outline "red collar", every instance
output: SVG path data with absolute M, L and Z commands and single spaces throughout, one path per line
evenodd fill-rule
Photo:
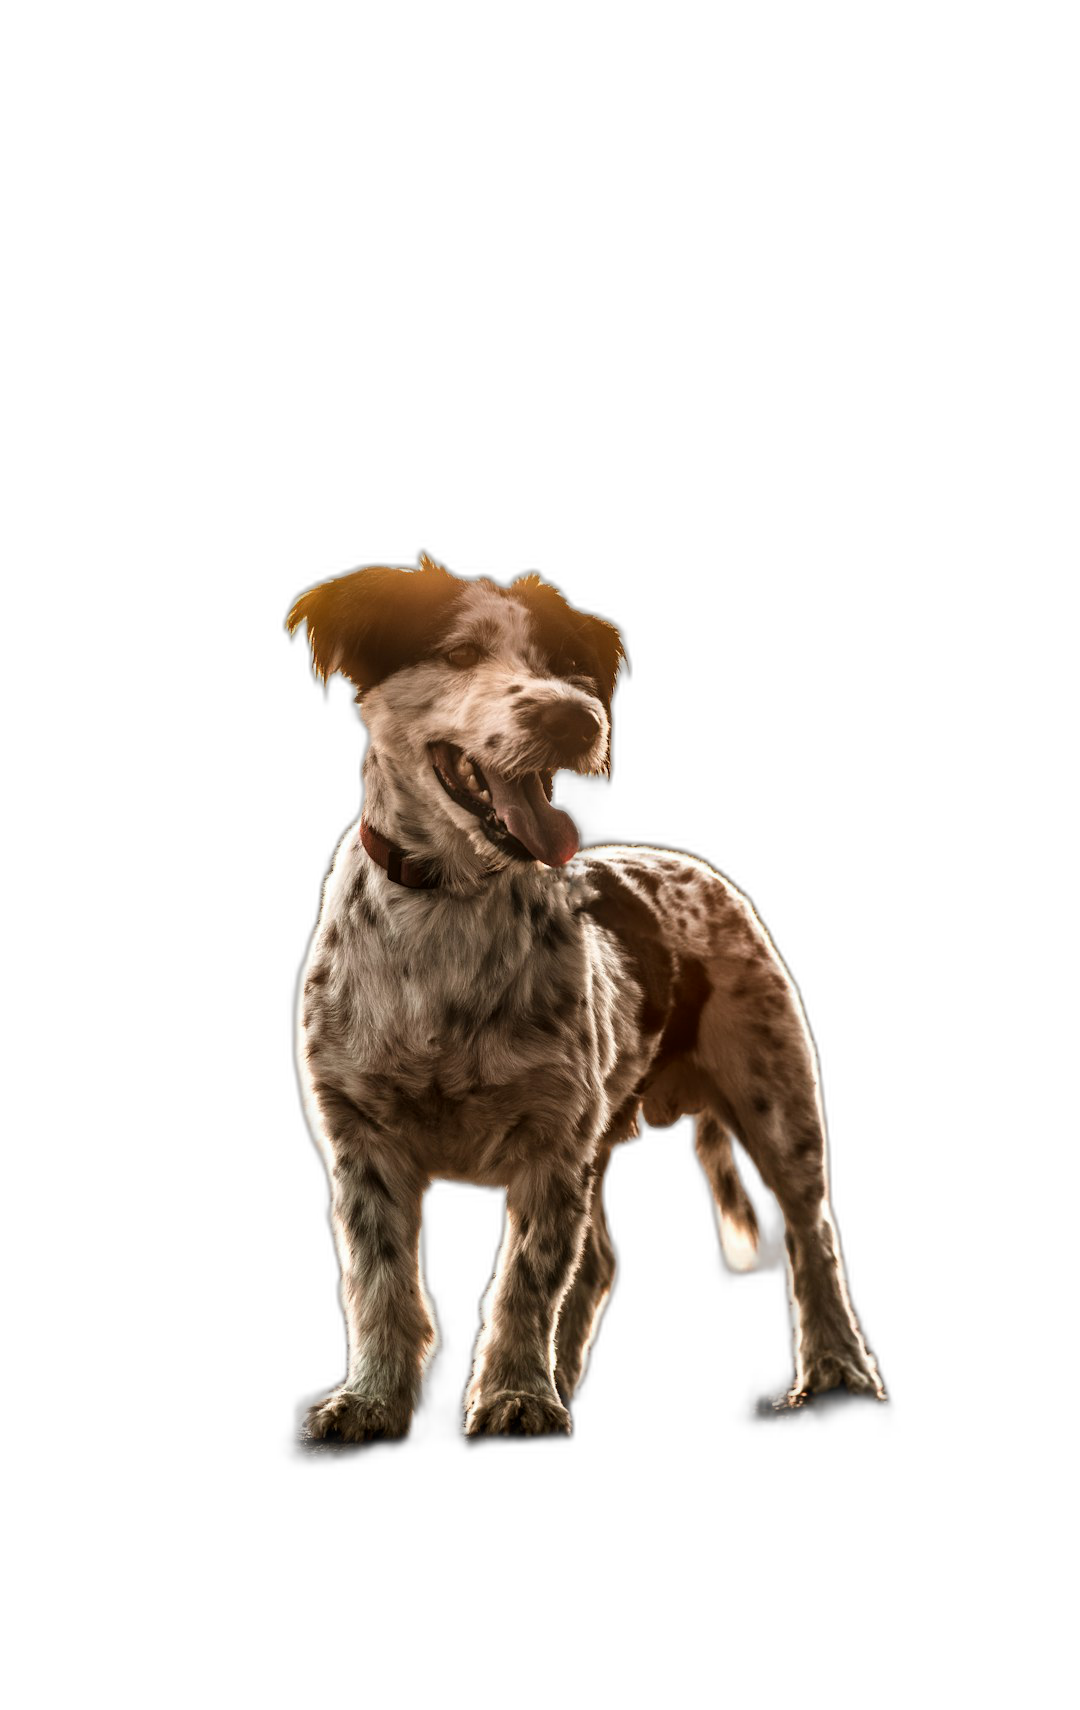
M 361 842 L 370 858 L 385 870 L 390 880 L 407 888 L 430 889 L 438 887 L 441 881 L 437 874 L 432 874 L 427 863 L 410 856 L 373 829 L 366 820 L 361 820 L 359 833 Z

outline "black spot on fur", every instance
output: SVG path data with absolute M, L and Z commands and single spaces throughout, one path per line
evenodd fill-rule
M 659 894 L 661 887 L 661 880 L 655 872 L 646 867 L 635 867 L 630 870 L 635 880 L 651 895 L 655 897 Z
M 377 1130 L 378 1124 L 368 1117 L 355 1101 L 331 1082 L 320 1077 L 313 1079 L 312 1087 L 330 1138 L 350 1141 L 366 1127 Z
M 552 949 L 565 944 L 569 941 L 570 933 L 566 922 L 553 912 L 536 931 L 536 942 L 541 948 Z
M 494 980 L 503 963 L 503 951 L 501 942 L 495 938 L 487 948 L 482 958 L 478 972 L 478 978 L 481 985 Z
M 373 1164 L 368 1163 L 364 1166 L 361 1178 L 363 1185 L 372 1193 L 384 1200 L 388 1200 L 392 1197 L 389 1189 L 382 1175 Z
M 422 843 L 426 840 L 426 829 L 424 825 L 410 816 L 402 815 L 399 823 L 402 836 L 406 845 Z
M 364 892 L 362 887 L 357 887 L 354 891 L 351 898 L 351 906 L 353 914 L 369 926 L 376 924 L 377 918 L 375 911 Z
M 572 1211 L 564 1227 L 551 1233 L 544 1239 L 534 1241 L 528 1250 L 520 1252 L 518 1261 L 522 1269 L 522 1280 L 530 1279 L 533 1289 L 545 1296 L 554 1289 L 565 1272 L 570 1255 L 567 1234 L 573 1215 Z

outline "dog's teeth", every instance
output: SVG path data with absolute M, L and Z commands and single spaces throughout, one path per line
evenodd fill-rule
M 456 769 L 460 777 L 465 778 L 471 773 L 472 769 L 471 763 L 465 755 L 460 754 L 456 763 Z
M 479 792 L 480 799 L 486 803 L 490 804 L 492 799 L 489 791 L 485 789 Z

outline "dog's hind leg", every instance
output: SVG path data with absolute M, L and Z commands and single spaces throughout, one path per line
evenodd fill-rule
M 788 1401 L 795 1406 L 806 1395 L 845 1385 L 849 1390 L 885 1396 L 875 1362 L 865 1344 L 848 1293 L 837 1234 L 827 1193 L 824 1130 L 817 1112 L 798 1102 L 767 1116 L 752 1111 L 741 1113 L 737 1130 L 762 1177 L 777 1198 L 785 1219 L 785 1236 L 794 1319 L 796 1370 Z
M 611 1153 L 611 1146 L 602 1146 L 598 1151 L 592 1170 L 588 1227 L 577 1272 L 562 1304 L 557 1327 L 555 1381 L 560 1397 L 568 1403 L 580 1382 L 604 1305 L 615 1275 L 616 1260 L 607 1225 L 602 1198 L 603 1178 Z
M 764 1010 L 751 999 L 742 1007 L 726 1002 L 704 1017 L 699 1052 L 716 1084 L 718 1112 L 734 1130 L 783 1211 L 795 1329 L 796 1373 L 788 1401 L 795 1405 L 808 1394 L 843 1386 L 884 1398 L 883 1383 L 862 1335 L 848 1294 L 839 1243 L 828 1197 L 825 1133 L 814 1068 L 813 1048 L 793 994 L 783 994 L 774 986 L 774 1002 Z

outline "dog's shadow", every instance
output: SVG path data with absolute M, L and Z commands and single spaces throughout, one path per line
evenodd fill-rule
M 586 1446 L 603 1450 L 624 1447 L 628 1422 L 622 1417 L 622 1428 L 606 1416 L 610 1410 L 604 1403 L 591 1407 L 582 1393 L 574 1403 L 574 1437 L 568 1438 L 472 1438 L 466 1436 L 460 1399 L 468 1379 L 468 1358 L 439 1358 L 427 1380 L 426 1405 L 419 1411 L 408 1443 L 354 1443 L 316 1442 L 298 1425 L 286 1446 L 289 1459 L 311 1462 L 451 1452 L 473 1455 L 569 1455 Z M 835 1395 L 794 1395 L 780 1384 L 770 1389 L 755 1390 L 698 1415 L 693 1430 L 680 1432 L 681 1445 L 703 1449 L 733 1436 L 780 1431 L 809 1431 L 861 1441 L 894 1429 L 895 1413 L 889 1400 L 864 1401 L 840 1391 Z M 633 1436 L 640 1448 L 665 1442 L 665 1423 L 658 1417 Z

